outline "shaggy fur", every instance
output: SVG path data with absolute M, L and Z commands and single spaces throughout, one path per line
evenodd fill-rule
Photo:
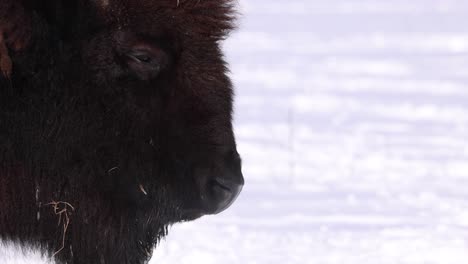
M 197 207 L 200 191 L 195 188 L 200 174 L 216 175 L 228 166 L 226 158 L 236 152 L 231 122 L 232 90 L 218 42 L 232 29 L 233 14 L 231 1 L 225 0 L 64 0 L 34 1 L 0 0 L 0 31 L 5 37 L 13 67 L 9 78 L 0 78 L 0 235 L 2 239 L 38 246 L 61 263 L 87 264 L 94 263 L 143 263 L 150 258 L 153 247 L 166 234 L 168 225 L 200 217 L 192 209 Z M 165 63 L 157 76 L 137 74 L 119 56 L 135 41 L 152 42 L 163 55 Z

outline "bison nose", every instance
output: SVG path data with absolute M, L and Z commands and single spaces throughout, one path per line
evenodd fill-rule
M 201 188 L 206 190 L 202 196 L 202 203 L 205 210 L 206 214 L 217 214 L 229 208 L 239 195 L 244 184 L 243 176 L 241 171 L 240 156 L 236 152 L 227 159 L 222 173 L 213 177 L 206 177 L 204 182 L 205 188 Z
M 243 183 L 239 182 L 235 182 L 231 180 L 221 179 L 215 179 L 209 183 L 207 196 L 208 196 L 207 207 L 209 214 L 215 214 L 219 213 L 223 211 L 232 205 L 239 195 L 243 187 Z

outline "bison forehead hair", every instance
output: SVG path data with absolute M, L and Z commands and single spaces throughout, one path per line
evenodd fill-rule
M 161 22 L 165 27 L 170 28 L 172 32 L 178 32 L 183 35 L 195 36 L 195 35 L 218 39 L 224 38 L 227 33 L 233 28 L 234 14 L 233 1 L 229 0 L 220 1 L 206 0 L 187 0 L 183 1 L 169 0 L 154 1 L 142 0 L 130 1 L 109 0 L 105 1 L 95 1 L 98 8 L 107 22 L 113 22 L 121 25 L 128 24 L 136 26 L 141 26 L 146 32 L 154 32 L 154 26 L 162 27 Z
M 167 233 L 167 226 L 177 222 L 191 220 L 207 214 L 217 214 L 230 206 L 239 194 L 244 182 L 232 127 L 233 90 L 219 44 L 233 27 L 234 15 L 233 0 L 53 0 L 46 2 L 24 0 L 24 5 L 9 9 L 9 15 L 0 20 L 0 35 L 5 23 L 15 25 L 12 29 L 17 37 L 28 33 L 28 43 L 23 50 L 10 50 L 13 72 L 9 79 L 0 77 L 0 207 L 0 239 L 14 240 L 37 246 L 61 263 L 143 263 L 150 258 L 153 246 Z M 0 2 L 0 14 L 9 6 Z M 17 21 L 31 21 L 30 25 Z

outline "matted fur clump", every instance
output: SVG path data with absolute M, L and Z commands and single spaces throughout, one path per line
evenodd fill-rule
M 5 241 L 15 241 L 40 248 L 60 263 L 143 263 L 149 259 L 156 244 L 166 234 L 168 225 L 223 211 L 234 201 L 240 191 L 243 181 L 231 123 L 233 92 L 219 45 L 233 27 L 233 2 L 228 0 L 70 0 L 34 1 L 1 0 L 0 6 L 0 57 L 3 75 L 0 79 L 0 237 Z

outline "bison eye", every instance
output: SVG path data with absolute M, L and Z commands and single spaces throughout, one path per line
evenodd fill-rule
M 157 78 L 161 71 L 167 66 L 168 62 L 168 57 L 167 53 L 163 50 L 155 46 L 145 45 L 138 45 L 125 52 L 124 56 L 126 64 L 130 72 L 134 74 L 138 79 L 143 80 L 148 80 L 152 79 Z
M 135 53 L 137 54 L 129 55 L 131 56 L 135 59 L 141 62 L 142 63 L 151 63 L 152 60 L 151 57 L 145 54 L 141 54 Z

